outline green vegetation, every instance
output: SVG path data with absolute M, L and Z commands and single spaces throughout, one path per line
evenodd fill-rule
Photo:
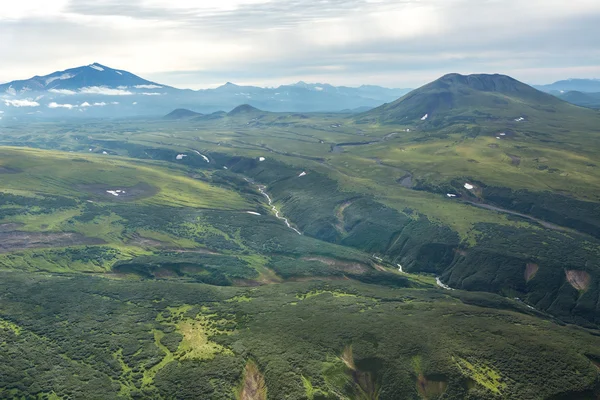
M 599 392 L 600 173 L 597 166 L 599 113 L 571 106 L 502 78 L 494 83 L 449 76 L 398 101 L 357 117 L 267 113 L 244 106 L 227 115 L 170 121 L 97 121 L 84 124 L 39 122 L 25 128 L 4 122 L 0 155 L 0 398 L 110 398 L 305 399 L 410 399 L 517 398 L 596 398 Z M 436 285 L 436 278 L 457 290 L 444 290 Z M 276 216 L 265 197 L 267 193 L 279 212 Z

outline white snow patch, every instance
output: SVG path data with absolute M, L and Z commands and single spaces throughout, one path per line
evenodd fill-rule
M 138 89 L 159 89 L 163 87 L 159 85 L 150 84 L 148 85 L 135 85 L 134 87 Z
M 187 155 L 183 154 L 178 154 L 176 157 L 177 160 L 181 160 L 185 157 L 187 157 Z
M 115 71 L 117 74 L 122 75 L 124 75 L 119 71 Z
M 97 102 L 92 105 L 94 106 L 98 106 L 103 107 L 101 106 L 106 106 L 107 103 L 103 102 Z
M 380 257 L 379 257 L 374 254 L 371 256 L 378 261 L 382 261 L 384 260 Z
M 499 140 L 502 138 L 498 136 L 495 138 Z
M 464 187 L 465 189 L 469 190 L 473 190 L 475 188 L 472 184 L 466 183 L 465 182 Z
M 20 107 L 37 107 L 41 105 L 37 102 L 26 99 L 21 99 L 23 100 L 4 100 L 5 105 L 19 108 Z
M 5 92 L 9 95 L 15 96 L 17 93 L 15 89 L 10 86 Z
M 449 193 L 448 192 L 447 197 L 452 198 L 458 197 L 456 196 L 458 195 Z
M 506 133 L 499 133 L 499 136 L 506 136 Z
M 89 152 L 92 152 L 94 150 L 91 148 L 90 147 Z
M 141 93 L 141 95 L 148 96 L 158 96 L 162 95 L 161 93 L 153 92 L 145 92 Z
M 401 264 L 397 264 L 398 268 L 399 268 L 399 272 L 404 273 L 403 268 Z
M 103 151 L 102 153 L 103 155 L 107 155 L 109 154 L 105 151 Z
M 195 150 L 193 150 L 194 152 L 200 156 L 208 163 L 210 163 L 210 161 L 208 157 Z
M 514 120 L 517 122 L 521 122 L 525 120 L 525 119 L 524 117 L 520 117 Z
M 313 88 L 317 91 L 321 91 L 325 90 L 321 87 L 318 86 Z
M 426 114 L 420 119 L 424 121 L 425 120 L 428 118 L 428 114 Z
M 53 82 L 57 80 L 66 80 L 70 79 L 74 77 L 74 75 L 67 73 L 64 74 L 59 76 L 57 76 L 46 79 L 45 86 L 46 86 Z
M 112 102 L 109 104 L 115 105 L 119 105 L 119 102 Z
M 307 175 L 307 173 L 303 171 L 298 177 L 302 177 Z
M 137 105 L 138 103 L 137 102 L 133 102 L 132 105 Z
M 224 166 L 223 169 L 228 170 L 228 167 L 226 166 Z
M 442 282 L 439 277 L 436 277 L 436 284 L 440 287 L 446 290 L 455 290 Z
M 94 64 L 90 64 L 92 65 L 89 65 L 89 67 L 98 71 L 104 71 L 104 69 L 98 65 Z
M 248 214 L 254 215 L 261 216 L 261 214 L 256 212 L 250 211 L 246 211 L 247 215 Z
M 117 197 L 119 196 L 119 192 L 118 191 L 110 190 L 106 190 L 107 193 L 112 194 L 112 195 Z
M 84 108 L 86 107 L 90 107 L 91 105 L 90 103 L 86 102 L 83 103 L 79 106 Z
M 261 162 L 265 161 L 266 160 L 265 157 L 260 157 L 259 160 Z

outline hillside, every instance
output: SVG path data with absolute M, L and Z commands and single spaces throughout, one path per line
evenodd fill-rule
M 432 120 L 437 120 L 437 125 L 449 123 L 456 121 L 471 121 L 475 119 L 491 119 L 533 117 L 542 113 L 573 112 L 572 107 L 553 96 L 539 91 L 510 77 L 502 75 L 470 75 L 448 74 L 439 79 L 409 93 L 396 101 L 381 106 L 359 116 L 362 121 L 376 121 L 389 124 L 396 123 L 409 123 L 421 120 L 426 124 Z
M 599 392 L 600 261 L 600 113 L 571 105 L 502 76 L 466 77 L 449 75 L 408 95 L 408 105 L 446 93 L 431 114 L 398 124 L 345 114 L 271 113 L 247 104 L 226 112 L 175 119 L 87 120 L 18 124 L 3 120 L 0 142 L 0 275 L 0 342 L 8 344 L 0 362 L 0 397 L 44 398 L 52 396 L 76 398 L 168 398 L 175 392 L 182 398 L 243 398 L 245 392 L 292 400 L 356 398 L 395 400 L 401 392 L 411 399 L 594 399 Z M 58 366 L 73 379 L 57 379 L 49 366 Z M 406 106 L 401 98 L 394 112 Z
M 199 113 L 186 109 L 176 109 L 171 112 L 162 118 L 169 120 L 173 120 L 186 119 L 197 117 L 201 117 L 203 114 Z
M 600 93 L 588 93 L 576 91 L 570 91 L 565 93 L 558 95 L 559 98 L 570 103 L 584 107 L 594 108 L 595 109 L 600 109 Z

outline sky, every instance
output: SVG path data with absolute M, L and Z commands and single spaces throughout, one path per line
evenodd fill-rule
M 174 0 L 0 0 L 0 82 L 23 79 L 96 62 L 117 69 L 126 70 L 151 80 L 178 87 L 198 89 L 218 86 L 228 81 L 243 85 L 274 86 L 302 81 L 352 86 L 371 84 L 401 88 L 414 88 L 450 72 L 466 73 L 504 73 L 531 84 L 549 83 L 566 78 L 600 78 L 600 0 Z

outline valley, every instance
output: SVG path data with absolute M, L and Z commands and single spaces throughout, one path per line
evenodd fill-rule
M 100 392 L 103 398 L 188 398 L 241 399 L 422 399 L 503 398 L 592 399 L 599 394 L 600 260 L 600 173 L 597 156 L 600 146 L 600 113 L 564 102 L 505 76 L 450 74 L 387 105 L 359 114 L 268 112 L 246 105 L 208 118 L 179 110 L 165 118 L 28 122 L 0 121 L 0 318 L 0 397 L 89 398 Z M 48 372 L 56 364 L 71 378 L 64 380 Z

